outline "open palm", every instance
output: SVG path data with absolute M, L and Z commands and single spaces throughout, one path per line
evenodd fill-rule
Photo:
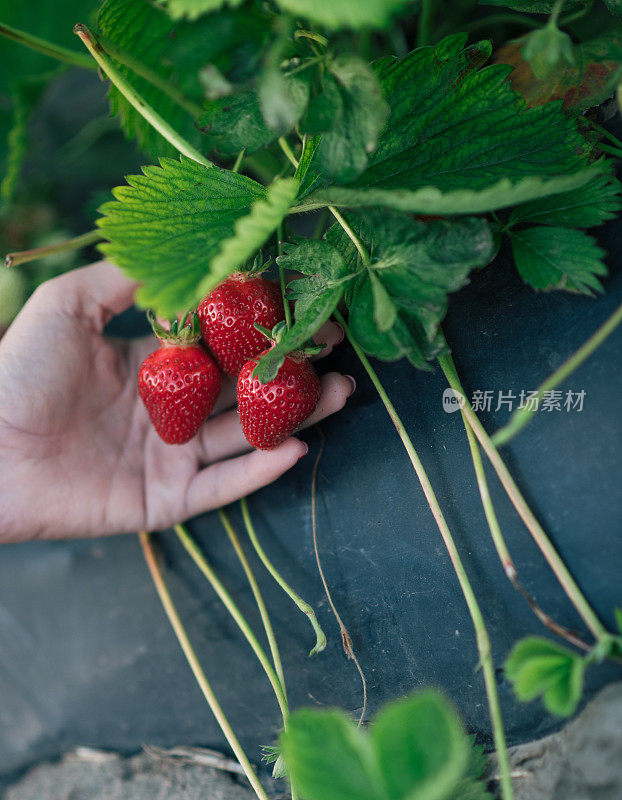
M 275 480 L 307 453 L 305 444 L 292 437 L 273 451 L 251 451 L 242 434 L 236 409 L 234 382 L 226 380 L 214 412 L 195 439 L 182 446 L 168 446 L 159 439 L 138 396 L 136 377 L 140 362 L 157 346 L 154 337 L 130 342 L 117 342 L 101 335 L 106 322 L 132 304 L 135 288 L 114 265 L 102 262 L 44 283 L 34 294 L 0 343 L 0 541 L 97 535 L 163 528 L 204 511 L 226 504 Z M 322 397 L 308 425 L 342 408 L 353 387 L 352 379 L 332 372 L 322 378 Z M 339 328 L 328 324 L 319 338 L 327 344 L 326 353 L 339 339 Z

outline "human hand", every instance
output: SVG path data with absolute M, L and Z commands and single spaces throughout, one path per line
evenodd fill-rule
M 158 346 L 154 337 L 121 343 L 101 335 L 107 321 L 132 305 L 135 288 L 112 263 L 101 262 L 47 281 L 34 293 L 0 343 L 0 542 L 34 539 L 91 536 L 164 528 L 197 514 L 231 502 L 277 479 L 307 453 L 306 444 L 292 437 L 272 451 L 251 450 L 242 433 L 235 405 L 235 381 L 224 377 L 223 388 L 212 415 L 192 442 L 175 447 L 162 442 L 152 427 L 137 392 L 137 370 L 143 359 Z M 331 372 L 322 378 L 322 393 L 317 408 L 304 425 L 310 425 L 342 408 L 354 387 L 353 379 Z M 326 344 L 324 355 L 344 336 L 336 324 L 328 323 L 315 338 Z

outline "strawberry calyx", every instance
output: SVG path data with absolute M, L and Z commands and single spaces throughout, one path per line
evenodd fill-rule
M 170 322 L 170 331 L 160 325 L 151 311 L 147 312 L 147 316 L 155 336 L 162 344 L 178 346 L 188 346 L 197 344 L 201 337 L 201 331 L 199 317 L 195 310 L 186 313 L 181 320 L 175 319 Z
M 281 342 L 285 337 L 288 332 L 287 324 L 284 320 L 276 324 L 271 331 L 258 323 L 254 323 L 254 327 L 266 338 L 272 347 Z M 299 356 L 308 357 L 319 354 L 324 348 L 325 344 L 317 344 L 311 338 L 301 346 L 297 348 L 294 352 L 290 352 L 290 356 Z

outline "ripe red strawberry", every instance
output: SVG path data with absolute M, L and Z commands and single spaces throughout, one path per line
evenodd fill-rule
M 307 358 L 300 352 L 289 353 L 273 381 L 263 384 L 252 374 L 259 360 L 267 350 L 248 361 L 242 368 L 238 377 L 237 388 L 238 406 L 243 433 L 250 444 L 259 449 L 271 449 L 282 443 L 314 410 L 318 402 L 321 390 L 319 379 Z
M 198 319 L 194 313 L 190 325 L 173 323 L 170 333 L 152 320 L 154 331 L 161 343 L 160 348 L 148 356 L 139 368 L 138 381 L 139 393 L 157 433 L 167 444 L 182 444 L 193 438 L 211 411 L 221 388 L 222 378 L 216 364 L 199 343 L 200 331 Z
M 205 297 L 198 308 L 203 339 L 213 354 L 220 368 L 236 378 L 245 362 L 265 348 L 265 337 L 253 326 L 256 322 L 270 330 L 285 317 L 280 288 L 261 276 L 234 273 Z

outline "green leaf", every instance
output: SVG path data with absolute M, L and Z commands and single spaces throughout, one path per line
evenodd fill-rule
M 235 220 L 233 236 L 225 240 L 219 252 L 210 264 L 210 271 L 200 284 L 199 291 L 201 295 L 207 293 L 218 283 L 252 256 L 258 250 L 281 223 L 298 192 L 299 184 L 295 178 L 275 180 L 267 189 L 266 197 L 254 201 L 249 214 Z
M 385 333 L 392 328 L 396 321 L 397 315 L 397 307 L 380 280 L 374 272 L 370 272 L 370 278 L 372 291 L 374 312 L 374 320 L 377 328 L 381 333 Z
M 603 290 L 597 276 L 607 275 L 607 269 L 602 260 L 606 252 L 597 246 L 594 239 L 581 231 L 568 228 L 544 226 L 517 231 L 509 231 L 515 263 L 522 278 L 535 289 L 545 290 L 560 289 L 590 295 Z
M 256 201 L 266 201 L 266 190 L 253 180 L 216 167 L 208 168 L 183 157 L 179 160 L 162 158 L 159 166 L 144 166 L 142 175 L 128 176 L 128 185 L 114 189 L 115 200 L 104 204 L 98 224 L 110 243 L 101 245 L 102 251 L 113 260 L 132 278 L 142 282 L 136 300 L 144 307 L 152 307 L 158 314 L 169 316 L 194 305 L 201 297 L 200 284 L 217 280 L 230 262 L 227 240 L 236 235 L 235 223 L 241 218 L 248 218 Z M 247 252 L 247 246 L 237 241 L 234 250 Z M 260 237 L 253 230 L 254 242 Z M 218 258 L 216 269 L 212 263 Z
M 467 34 L 457 34 L 443 39 L 437 46 L 420 48 L 401 59 L 390 57 L 382 59 L 374 66 L 392 112 L 375 151 L 370 156 L 370 166 L 353 184 L 358 188 L 413 191 L 432 186 L 444 192 L 466 189 L 472 192 L 493 186 L 503 178 L 515 184 L 529 176 L 570 176 L 587 166 L 585 142 L 579 134 L 575 121 L 567 117 L 556 103 L 526 110 L 524 100 L 512 90 L 507 78 L 513 69 L 508 65 L 495 64 L 479 69 L 490 54 L 490 43 L 482 42 L 464 48 Z M 505 198 L 494 202 L 507 203 Z
M 452 221 L 436 220 L 427 222 L 417 221 L 405 216 L 378 211 L 369 213 L 364 217 L 349 215 L 348 222 L 371 255 L 369 266 L 362 265 L 352 242 L 340 228 L 333 226 L 327 235 L 328 240 L 340 251 L 351 273 L 360 275 L 346 295 L 351 330 L 358 343 L 371 355 L 386 360 L 407 357 L 417 368 L 422 368 L 445 347 L 438 329 L 447 309 L 448 294 L 464 285 L 469 271 L 487 264 L 494 252 L 493 237 L 485 220 L 470 218 Z M 372 287 L 375 282 L 380 284 L 397 310 L 393 325 L 384 329 L 391 314 L 378 298 L 380 293 Z
M 554 0 L 479 0 L 479 5 L 503 7 L 526 13 L 534 13 L 549 14 L 554 4 Z
M 145 0 L 106 0 L 98 13 L 98 24 L 107 40 L 115 46 L 130 54 L 134 60 L 143 64 L 167 82 L 174 82 L 176 77 L 173 67 L 165 62 L 176 26 L 164 11 Z M 121 74 L 144 99 L 146 103 L 157 110 L 160 116 L 199 150 L 204 143 L 200 132 L 195 128 L 193 116 L 164 92 L 123 64 L 113 59 Z M 140 146 L 148 153 L 154 156 L 177 154 L 175 150 L 139 113 L 112 84 L 109 89 L 111 113 L 119 116 L 124 131 L 129 138 L 136 138 Z M 193 100 L 197 102 L 201 95 L 197 76 Z
M 372 736 L 388 797 L 392 800 L 443 800 L 456 785 L 467 768 L 469 757 L 468 744 L 461 725 L 447 701 L 435 690 L 418 693 L 406 699 L 391 704 L 378 714 L 372 726 Z
M 244 0 L 157 0 L 158 4 L 162 5 L 173 19 L 186 18 L 194 20 L 204 14 L 216 11 L 227 5 L 232 7 L 239 6 Z
M 614 614 L 618 630 L 622 635 L 622 608 L 615 608 L 614 610 Z
M 303 311 L 296 314 L 296 321 L 288 331 L 283 335 L 282 339 L 263 356 L 253 373 L 262 383 L 266 383 L 275 378 L 284 361 L 286 355 L 294 350 L 301 348 L 328 319 L 338 304 L 344 291 L 344 285 L 329 285 L 322 281 L 314 284 L 311 292 L 306 297 L 303 293 L 298 293 L 297 307 L 301 300 L 304 302 Z M 303 281 L 295 281 L 297 285 Z
M 296 271 L 309 276 L 317 275 L 329 282 L 338 281 L 343 278 L 347 271 L 343 258 L 339 252 L 327 242 L 322 240 L 310 240 L 302 238 L 296 238 L 293 243 L 282 243 L 283 254 L 277 258 L 277 263 L 286 270 Z
M 288 353 L 303 346 L 313 336 L 332 314 L 343 294 L 348 280 L 348 269 L 340 253 L 325 241 L 297 239 L 294 243 L 283 244 L 284 254 L 277 258 L 278 265 L 287 270 L 294 270 L 309 277 L 291 281 L 288 287 L 288 296 L 295 301 L 294 311 L 295 323 L 282 337 L 278 343 L 262 358 L 254 372 L 257 377 L 264 383 L 274 379 Z
M 257 95 L 255 91 L 245 91 L 206 102 L 206 112 L 196 121 L 202 132 L 208 136 L 210 145 L 226 155 L 234 155 L 244 148 L 247 153 L 252 153 L 276 139 L 276 133 L 267 127 L 262 116 Z
M 281 747 L 292 781 L 306 800 L 388 800 L 382 786 L 378 768 L 369 737 L 346 718 L 342 712 L 302 709 L 292 714 L 286 731 L 281 736 Z
M 332 205 L 341 207 L 360 208 L 386 207 L 399 211 L 431 215 L 453 215 L 485 213 L 554 194 L 570 191 L 587 183 L 601 173 L 601 167 L 597 165 L 572 174 L 549 177 L 539 176 L 527 177 L 515 182 L 508 178 L 503 178 L 486 188 L 475 190 L 470 189 L 442 190 L 432 186 L 426 186 L 416 190 L 343 187 L 330 187 L 313 191 L 295 205 L 294 212 L 305 212 Z
M 556 0 L 479 0 L 479 5 L 499 6 L 508 8 L 526 13 L 531 13 L 550 14 Z M 566 0 L 565 9 L 571 8 L 581 4 L 585 0 Z
M 622 199 L 620 195 L 621 183 L 613 177 L 611 171 L 599 175 L 587 183 L 573 190 L 522 204 L 513 209 L 508 220 L 509 224 L 525 223 L 584 228 L 588 228 L 599 225 L 606 221 L 615 217 L 622 205 Z
M 622 19 L 622 4 L 621 0 L 604 0 L 605 3 L 610 13 L 619 19 Z
M 389 111 L 378 80 L 366 62 L 354 55 L 342 54 L 329 61 L 327 65 L 328 72 L 323 77 L 323 90 L 310 104 L 306 119 L 302 122 L 302 130 L 312 134 L 324 131 L 315 158 L 315 166 L 327 175 L 341 181 L 350 182 L 367 168 L 369 154 L 375 150 L 379 135 L 386 121 Z
M 106 0 L 99 12 L 98 23 L 107 41 L 145 67 L 159 79 L 185 97 L 182 103 L 114 58 L 115 65 L 130 84 L 169 124 L 197 149 L 205 149 L 205 139 L 194 123 L 200 114 L 204 93 L 200 75 L 205 66 L 213 65 L 237 83 L 255 76 L 259 55 L 270 21 L 255 8 L 226 9 L 194 22 L 173 21 L 163 8 L 156 6 L 147 0 Z M 176 151 L 125 99 L 112 85 L 109 91 L 111 111 L 119 116 L 126 136 L 137 139 L 141 147 L 152 156 L 176 155 Z
M 309 98 L 309 85 L 306 80 L 295 76 L 290 78 L 284 75 L 276 65 L 270 65 L 262 72 L 258 92 L 259 102 L 264 121 L 268 127 L 279 134 L 285 134 L 292 130 L 304 112 Z
M 464 776 L 450 794 L 447 800 L 494 800 L 492 795 L 487 791 L 486 782 L 482 778 L 485 772 L 487 764 L 487 759 L 482 746 L 475 743 L 473 735 L 467 737 L 470 744 L 469 759 L 467 768 Z
M 277 5 L 294 16 L 304 17 L 313 22 L 331 29 L 346 28 L 358 29 L 365 28 L 383 28 L 388 26 L 393 15 L 405 8 L 409 0 L 276 0 Z
M 541 696 L 546 707 L 550 712 L 562 716 L 566 716 L 573 713 L 581 697 L 585 664 L 581 656 L 560 645 L 539 637 L 529 637 L 517 643 L 505 663 L 505 671 L 508 678 L 513 684 L 517 697 L 524 702 Z

